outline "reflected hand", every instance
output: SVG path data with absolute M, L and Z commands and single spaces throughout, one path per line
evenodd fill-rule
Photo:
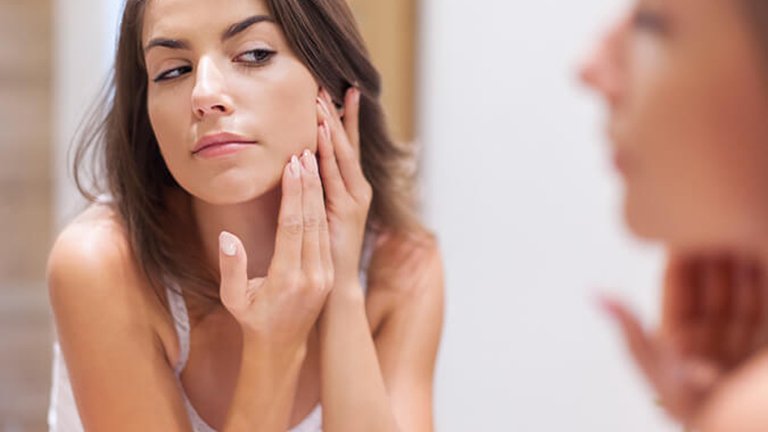
M 626 306 L 614 300 L 603 300 L 603 308 L 616 320 L 622 331 L 626 343 L 635 361 L 648 381 L 657 393 L 663 407 L 675 418 L 685 423 L 690 423 L 723 375 L 740 365 L 751 355 L 768 342 L 766 309 L 766 285 L 762 272 L 755 261 L 733 255 L 698 256 L 674 255 L 669 258 L 665 275 L 661 325 L 655 334 L 648 334 L 642 327 L 639 320 Z

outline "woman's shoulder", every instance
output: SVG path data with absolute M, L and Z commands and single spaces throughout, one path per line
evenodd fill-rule
M 705 432 L 727 431 L 732 432 L 760 432 L 765 431 L 768 424 L 768 412 L 765 408 L 768 397 L 768 350 L 764 350 L 755 355 L 727 377 L 715 389 L 711 397 L 702 410 L 697 420 L 696 429 Z
M 139 268 L 132 254 L 128 235 L 116 212 L 107 204 L 93 204 L 79 215 L 60 232 L 48 256 L 47 275 L 49 293 L 54 312 L 80 308 L 76 305 L 92 308 L 99 308 L 126 317 L 137 315 L 142 310 L 147 311 L 148 300 L 152 299 L 150 287 Z
M 383 232 L 376 237 L 369 269 L 370 287 L 412 295 L 434 287 L 436 281 L 441 281 L 443 276 L 442 259 L 438 241 L 433 233 L 426 231 L 416 231 L 412 232 Z
M 90 275 L 111 278 L 130 269 L 132 262 L 128 237 L 116 213 L 110 206 L 96 203 L 90 206 L 80 214 L 62 230 L 55 241 L 50 253 L 48 263 L 48 278 L 82 278 Z
M 373 248 L 373 253 L 367 273 L 368 287 L 366 305 L 372 328 L 377 328 L 396 313 L 408 313 L 407 309 L 414 309 L 418 313 L 423 313 L 425 303 L 430 308 L 435 308 L 435 314 L 441 314 L 444 294 L 444 280 L 442 258 L 437 238 L 431 233 L 424 231 L 417 232 L 385 232 L 377 236 Z

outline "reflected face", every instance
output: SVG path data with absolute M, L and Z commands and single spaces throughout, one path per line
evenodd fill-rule
M 212 204 L 232 204 L 254 199 L 277 187 L 284 167 L 292 155 L 307 149 L 315 151 L 317 127 L 316 102 L 318 85 L 311 73 L 291 50 L 279 26 L 273 21 L 263 0 L 151 0 L 144 14 L 142 40 L 148 77 L 148 113 L 163 157 L 174 178 L 189 193 Z
M 763 86 L 766 77 L 759 47 L 751 25 L 743 13 L 741 0 L 643 0 L 637 2 L 630 15 L 617 22 L 599 43 L 582 68 L 582 79 L 603 97 L 610 111 L 609 132 L 617 166 L 626 183 L 625 211 L 628 224 L 639 235 L 664 241 L 671 245 L 699 247 L 744 244 L 768 233 L 768 93 Z

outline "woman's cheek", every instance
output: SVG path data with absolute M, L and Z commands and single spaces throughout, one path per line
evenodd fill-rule
M 174 118 L 174 111 L 168 108 L 170 104 L 164 103 L 160 100 L 150 97 L 148 100 L 148 114 L 152 129 L 154 133 L 162 156 L 173 176 L 178 178 L 179 171 L 179 167 L 184 166 L 181 162 L 184 156 L 185 148 L 183 147 L 184 141 L 184 136 L 183 131 L 173 129 L 184 123 L 179 120 Z M 174 145 L 174 143 L 179 143 L 179 145 Z
M 316 151 L 317 143 L 317 117 L 314 105 L 309 109 L 302 103 L 293 104 L 293 114 L 278 116 L 274 124 L 282 124 L 275 132 L 282 135 L 282 147 L 289 151 L 288 157 L 291 154 L 299 154 L 305 149 L 312 151 Z

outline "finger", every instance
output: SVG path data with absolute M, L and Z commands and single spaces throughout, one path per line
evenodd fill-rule
M 696 259 L 689 256 L 671 254 L 668 259 L 664 277 L 664 282 L 662 314 L 662 328 L 686 324 L 696 316 L 697 312 L 696 280 L 698 268 Z
M 731 318 L 727 326 L 725 337 L 727 341 L 725 359 L 728 364 L 734 364 L 749 354 L 753 340 L 758 330 L 759 291 L 758 280 L 752 272 L 752 262 L 741 259 L 735 265 L 733 276 L 733 300 L 731 304 Z
M 726 256 L 715 256 L 708 260 L 703 273 L 704 280 L 702 288 L 703 320 L 705 329 L 704 355 L 722 359 L 725 345 L 724 336 L 730 310 L 731 293 L 733 276 L 732 275 L 732 263 L 730 258 Z
M 321 99 L 325 113 L 330 117 L 328 122 L 332 143 L 341 175 L 348 191 L 358 198 L 365 196 L 366 180 L 358 157 L 350 142 L 338 116 L 335 112 L 330 111 L 329 106 L 331 106 L 330 97 L 324 89 Z
M 320 178 L 321 187 L 325 192 L 327 200 L 345 191 L 343 181 L 338 170 L 331 145 L 327 123 L 324 119 L 318 130 L 318 158 L 320 162 L 318 167 Z M 319 233 L 319 243 L 321 262 L 326 274 L 333 275 L 333 265 L 332 254 L 330 244 L 330 227 L 324 230 Z M 323 207 L 324 217 L 327 222 L 328 219 L 326 206 L 324 203 Z
M 664 276 L 664 282 L 660 334 L 669 341 L 677 352 L 684 355 L 695 351 L 700 343 L 701 326 L 699 320 L 698 307 L 699 297 L 697 293 L 699 281 L 698 280 L 699 266 L 701 259 L 687 254 L 683 255 L 671 253 L 668 259 Z
M 299 160 L 296 156 L 292 156 L 291 160 L 284 170 L 282 181 L 282 192 L 281 205 L 278 218 L 278 226 L 275 244 L 275 249 L 271 264 L 271 270 L 283 273 L 301 269 L 301 262 L 302 242 L 304 229 L 303 224 L 301 165 Z
M 346 134 L 358 160 L 360 156 L 359 114 L 360 110 L 360 100 L 361 94 L 359 89 L 355 87 L 351 87 L 347 92 L 345 98 L 343 123 Z
M 318 151 L 320 163 L 320 172 L 323 186 L 326 192 L 327 197 L 331 200 L 343 194 L 347 193 L 345 184 L 341 176 L 332 144 L 329 130 L 328 121 L 324 118 L 318 129 Z M 318 101 L 318 107 L 322 103 Z
M 755 332 L 752 345 L 752 349 L 760 349 L 765 347 L 768 343 L 768 306 L 768 281 L 763 266 L 754 260 L 750 267 L 750 273 L 751 283 L 753 287 L 756 308 L 754 312 Z
M 302 248 L 302 269 L 312 277 L 320 278 L 323 267 L 320 250 L 320 237 L 327 232 L 327 219 L 324 204 L 322 187 L 320 181 L 318 166 L 315 157 L 309 150 L 305 150 L 301 158 L 302 170 L 302 194 L 303 226 L 304 230 Z
M 725 321 L 730 311 L 730 305 L 731 297 L 730 293 L 731 283 L 733 279 L 732 263 L 730 258 L 725 256 L 719 256 L 709 259 L 704 269 L 703 276 L 703 297 L 702 302 L 704 315 L 706 316 L 708 321 L 715 323 Z
M 658 386 L 658 373 L 657 368 L 658 354 L 650 338 L 645 332 L 636 316 L 627 308 L 619 302 L 609 299 L 601 299 L 601 307 L 618 323 L 623 335 L 624 341 L 632 356 L 644 375 L 653 385 Z
M 247 306 L 247 295 L 246 295 L 248 283 L 247 272 L 247 256 L 240 240 L 237 236 L 226 231 L 222 231 L 219 236 L 219 249 L 220 285 L 220 298 L 225 307 L 232 312 L 235 316 Z

